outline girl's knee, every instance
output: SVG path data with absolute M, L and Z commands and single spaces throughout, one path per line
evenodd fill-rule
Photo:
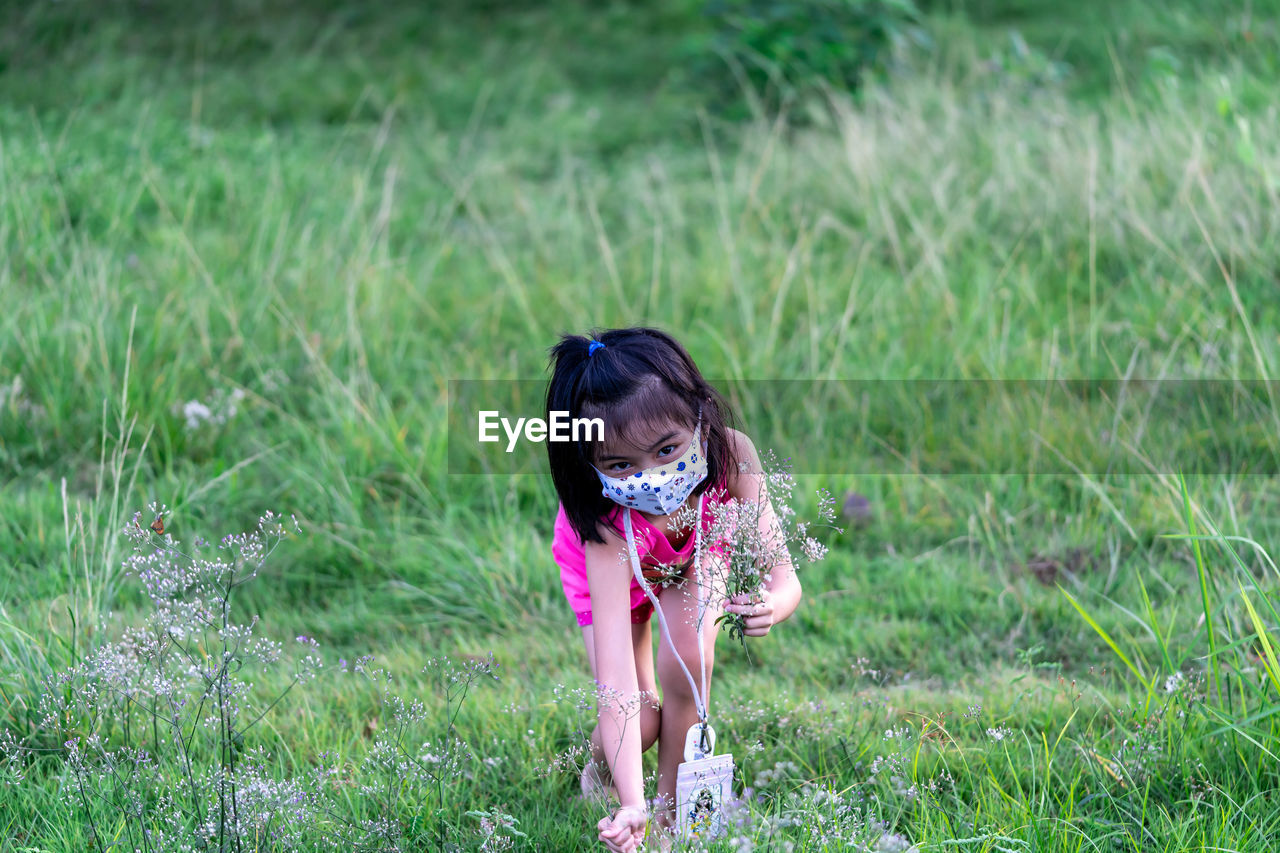
M 640 721 L 641 727 L 642 751 L 648 750 L 658 739 L 661 728 L 661 705 L 657 702 L 656 696 L 652 705 L 647 705 L 642 708 Z
M 706 680 L 709 686 L 714 666 L 713 655 L 707 654 L 704 658 L 705 667 L 700 666 L 695 650 L 694 656 L 684 656 L 685 665 L 688 669 L 688 675 L 673 656 L 659 664 L 659 678 L 663 686 L 664 697 L 668 699 L 674 698 L 681 701 L 690 701 L 693 697 L 693 688 L 687 676 L 691 675 L 700 693 L 702 689 L 702 674 L 705 669 Z

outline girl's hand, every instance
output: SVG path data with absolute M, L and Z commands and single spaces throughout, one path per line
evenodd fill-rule
M 648 820 L 648 811 L 645 807 L 636 806 L 619 808 L 612 817 L 602 818 L 598 824 L 599 838 L 613 853 L 632 853 L 639 850 L 643 841 Z
M 775 622 L 772 592 L 764 586 L 757 594 L 743 593 L 731 598 L 725 608 L 726 612 L 738 614 L 744 618 L 744 632 L 746 636 L 759 637 L 767 635 Z

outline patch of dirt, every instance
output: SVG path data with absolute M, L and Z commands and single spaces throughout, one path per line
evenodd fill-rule
M 844 518 L 859 526 L 867 524 L 872 520 L 874 513 L 869 499 L 865 496 L 853 491 L 847 491 L 844 496 L 842 507 L 842 514 Z
M 1015 564 L 1013 568 L 1014 574 L 1023 573 L 1031 573 L 1041 585 L 1052 586 L 1057 582 L 1059 575 L 1065 572 L 1074 575 L 1095 571 L 1098 565 L 1096 557 L 1084 548 L 1073 548 L 1059 555 L 1034 554 L 1022 564 Z

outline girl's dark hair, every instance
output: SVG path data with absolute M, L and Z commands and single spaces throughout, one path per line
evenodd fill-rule
M 645 430 L 673 420 L 693 429 L 701 409 L 702 434 L 707 440 L 708 477 L 691 493 L 695 496 L 722 482 L 736 460 L 732 458 L 727 432 L 732 416 L 726 401 L 704 378 L 685 349 L 672 336 L 653 328 L 639 327 L 592 332 L 591 338 L 565 334 L 550 350 L 551 377 L 547 389 L 546 412 L 567 412 L 569 418 L 603 418 L 606 440 L 630 441 Z M 567 518 L 583 542 L 605 542 L 598 527 L 616 503 L 602 494 L 602 487 L 592 464 L 598 442 L 546 442 L 551 475 Z

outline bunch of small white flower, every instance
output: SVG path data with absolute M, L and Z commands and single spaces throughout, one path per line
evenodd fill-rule
M 1122 783 L 1140 789 L 1156 772 L 1164 754 L 1163 748 L 1158 741 L 1159 735 L 1154 726 L 1145 726 L 1138 729 L 1132 736 L 1125 738 L 1112 756 L 1114 769 L 1120 774 Z
M 885 832 L 871 849 L 877 853 L 910 853 L 919 849 L 904 836 L 896 833 Z
M 760 770 L 755 777 L 753 787 L 758 793 L 762 794 L 772 789 L 779 787 L 795 778 L 799 774 L 800 770 L 796 764 L 790 761 L 777 761 L 772 768 Z
M 395 678 L 362 656 L 350 670 L 382 688 L 383 732 L 355 767 L 341 766 L 322 756 L 322 766 L 293 776 L 271 755 L 249 741 L 258 725 L 294 688 L 313 680 L 325 669 L 319 641 L 305 633 L 295 636 L 301 654 L 288 655 L 282 642 L 260 635 L 259 619 L 239 620 L 234 605 L 239 589 L 253 578 L 296 522 L 267 512 L 250 531 L 224 537 L 214 545 L 197 537 L 188 549 L 166 527 L 167 507 L 152 503 L 146 525 L 138 512 L 123 531 L 135 548 L 123 564 L 127 576 L 138 579 L 150 606 L 138 623 L 98 632 L 75 664 L 49 677 L 38 707 L 39 728 L 22 740 L 9 731 L 0 732 L 0 780 L 18 781 L 36 749 L 29 742 L 55 743 L 72 784 L 62 787 L 62 796 L 84 816 L 86 834 L 95 846 L 167 851 L 252 850 L 366 851 L 447 846 L 470 831 L 461 808 L 450 809 L 447 800 L 472 759 L 472 750 L 453 728 L 461 704 L 474 684 L 495 677 L 493 658 L 432 662 L 424 669 L 435 674 L 445 703 L 443 718 L 416 697 L 407 701 L 390 691 Z M 254 676 L 287 666 L 284 689 L 269 695 L 254 687 Z M 431 802 L 435 818 L 424 827 L 414 816 L 421 803 Z M 372 795 L 365 801 L 352 801 L 352 789 Z M 496 828 L 489 849 L 502 849 Z M 435 738 L 417 734 L 423 728 L 435 728 Z M 377 720 L 369 721 L 365 732 L 379 731 Z
M 0 384 L 0 415 L 5 414 L 5 410 L 25 419 L 43 418 L 46 413 L 43 407 L 32 401 L 25 393 L 23 381 L 21 375 L 16 375 L 8 384 Z
M 0 782 L 7 787 L 21 783 L 25 777 L 26 769 L 26 751 L 12 731 L 5 729 L 0 731 Z
M 197 399 L 189 400 L 178 409 L 188 431 L 195 431 L 208 426 L 222 426 L 235 417 L 239 411 L 239 406 L 245 398 L 245 391 L 239 387 L 229 390 L 217 389 L 204 401 Z
M 761 470 L 753 475 L 757 483 L 755 499 L 733 499 L 709 504 L 710 524 L 702 533 L 704 551 L 719 551 L 724 559 L 705 561 L 713 572 L 703 580 L 713 595 L 723 595 L 723 600 L 710 601 L 718 609 L 734 597 L 745 594 L 758 595 L 772 571 L 796 566 L 788 546 L 796 545 L 805 561 L 815 562 L 825 557 L 828 548 L 810 534 L 816 526 L 841 531 L 832 524 L 836 514 L 835 501 L 828 491 L 819 489 L 818 523 L 798 520 L 793 505 L 793 495 L 796 484 L 788 459 L 780 461 L 769 451 L 761 455 Z M 698 521 L 696 505 L 687 503 L 673 515 L 673 530 L 693 530 Z M 744 643 L 743 616 L 729 613 L 718 617 L 732 638 Z M 741 463 L 741 472 L 748 473 L 747 463 Z
M 875 813 L 853 793 L 838 791 L 828 785 L 809 784 L 789 796 L 783 803 L 779 814 L 767 821 L 769 842 L 768 849 L 796 849 L 874 851 L 885 849 L 886 825 L 876 817 Z M 893 836 L 889 843 L 895 845 L 902 836 Z
M 304 826 L 316 819 L 314 796 L 301 784 L 273 773 L 266 753 L 246 747 L 245 736 L 294 686 L 310 679 L 321 665 L 314 640 L 306 643 L 309 652 L 296 663 L 293 680 L 279 694 L 262 700 L 254 691 L 250 675 L 276 666 L 283 658 L 283 644 L 257 634 L 259 620 L 236 621 L 233 604 L 236 591 L 253 576 L 288 533 L 279 517 L 268 512 L 253 530 L 223 538 L 216 546 L 198 538 L 188 550 L 165 529 L 166 506 L 154 504 L 147 508 L 154 521 L 145 525 L 137 512 L 124 531 L 134 550 L 124 561 L 125 575 L 139 580 L 151 606 L 141 622 L 121 628 L 118 639 L 90 647 L 75 665 L 53 676 L 40 702 L 45 726 L 83 732 L 65 742 L 61 753 L 77 784 L 71 788 L 73 800 L 85 816 L 95 843 L 103 844 L 99 827 L 118 826 L 130 845 L 158 849 L 207 849 L 211 844 L 238 849 L 251 840 L 284 851 L 303 845 Z
M 905 739 L 910 734 L 910 730 L 906 725 L 900 726 L 892 727 L 884 732 L 883 739 L 889 741 Z

